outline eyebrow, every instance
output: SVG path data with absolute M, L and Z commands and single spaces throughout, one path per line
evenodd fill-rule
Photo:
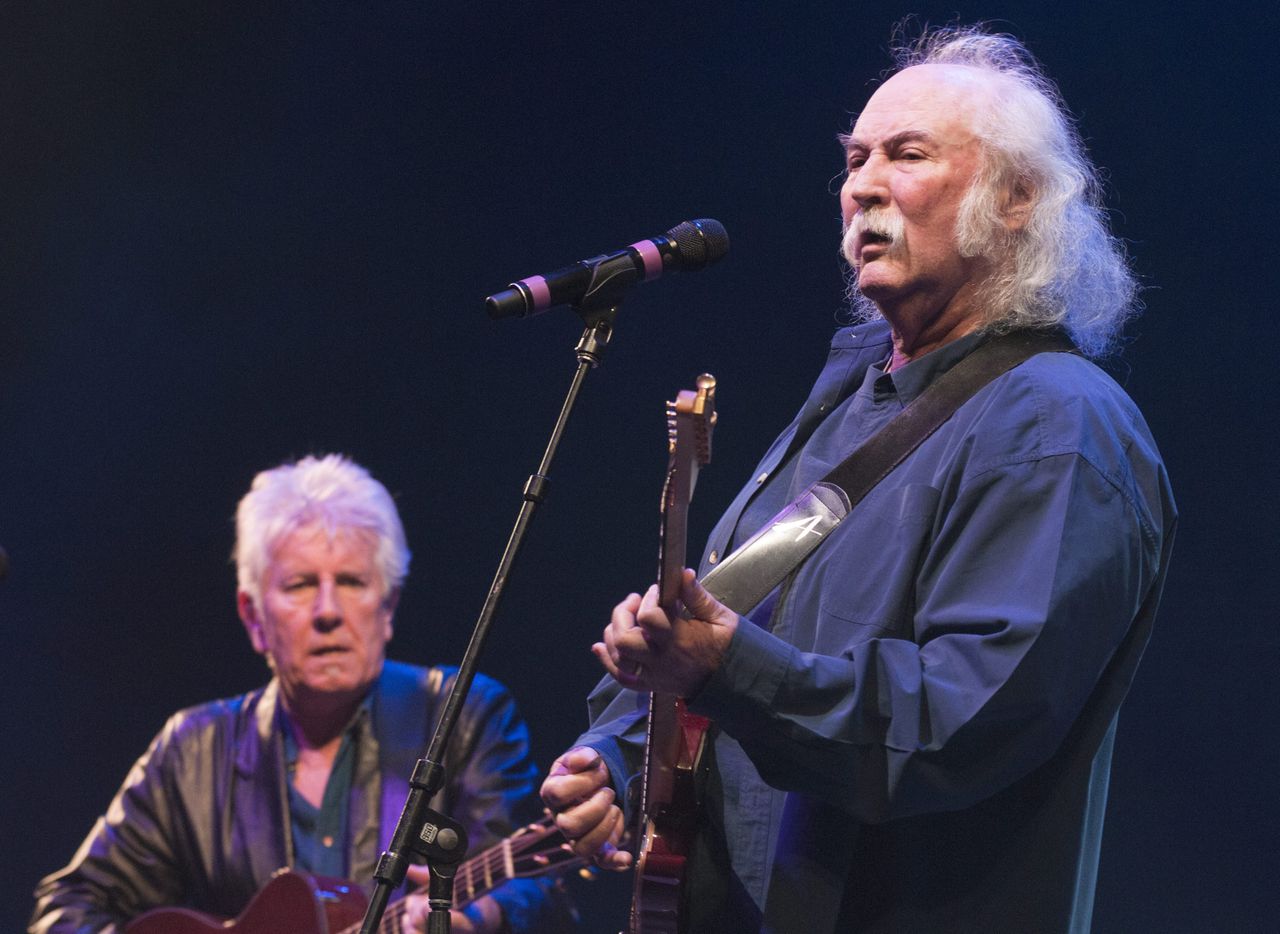
M 884 145 L 889 148 L 901 145 L 908 142 L 916 141 L 933 142 L 936 138 L 926 130 L 918 129 L 909 129 L 893 134 L 884 141 Z M 846 151 L 857 149 L 864 150 L 868 148 L 867 144 L 857 141 L 851 134 L 844 139 Z

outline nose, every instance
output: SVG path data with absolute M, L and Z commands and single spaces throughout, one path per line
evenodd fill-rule
M 881 153 L 871 153 L 860 166 L 850 170 L 842 190 L 843 207 L 846 223 L 857 210 L 865 210 L 871 207 L 885 205 L 888 201 L 887 175 L 886 175 L 887 161 Z
M 313 626 L 322 633 L 328 633 L 342 624 L 342 612 L 337 600 L 336 583 L 332 580 L 322 580 L 317 588 L 315 604 L 313 608 Z

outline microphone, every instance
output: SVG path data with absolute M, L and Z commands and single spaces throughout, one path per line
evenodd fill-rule
M 698 271 L 716 262 L 728 252 L 730 241 L 723 225 L 712 219 L 698 219 L 681 223 L 661 236 L 640 241 L 620 250 L 587 259 L 551 273 L 529 277 L 513 283 L 506 289 L 489 296 L 485 300 L 490 318 L 525 317 L 543 312 L 554 306 L 568 304 L 580 310 L 600 310 L 617 304 L 624 289 L 638 281 L 650 281 L 669 271 Z

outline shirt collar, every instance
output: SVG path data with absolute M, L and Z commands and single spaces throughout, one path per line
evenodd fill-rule
M 366 695 L 341 733 L 344 743 L 349 739 L 357 740 L 366 733 L 365 727 L 372 716 L 373 698 L 371 690 Z M 286 764 L 292 765 L 297 759 L 298 747 L 292 730 L 287 721 L 288 715 L 280 703 L 277 714 L 279 721 L 280 733 L 283 738 Z
M 864 381 L 864 390 L 870 390 L 878 400 L 895 394 L 905 406 L 921 394 L 931 383 L 961 360 L 986 339 L 986 330 L 977 330 L 944 345 L 912 361 L 890 373 L 885 373 L 883 368 L 889 364 L 889 358 L 869 368 Z

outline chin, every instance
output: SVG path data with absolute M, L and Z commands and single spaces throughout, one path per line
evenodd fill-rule
M 366 682 L 345 681 L 339 682 L 308 683 L 302 688 L 296 700 L 302 710 L 318 714 L 322 712 L 340 708 L 356 703 L 364 694 L 368 686 Z
M 880 281 L 893 274 L 888 258 L 884 256 L 879 256 L 862 263 L 857 268 L 857 275 L 860 283 L 866 281 L 871 282 Z
M 313 673 L 304 682 L 306 690 L 316 695 L 344 695 L 361 692 L 368 686 L 369 682 L 365 672 L 358 672 L 350 670 L 339 670 Z
M 864 298 L 878 305 L 883 301 L 890 299 L 897 290 L 895 284 L 876 277 L 870 277 L 866 279 L 860 277 L 858 281 L 858 290 Z

